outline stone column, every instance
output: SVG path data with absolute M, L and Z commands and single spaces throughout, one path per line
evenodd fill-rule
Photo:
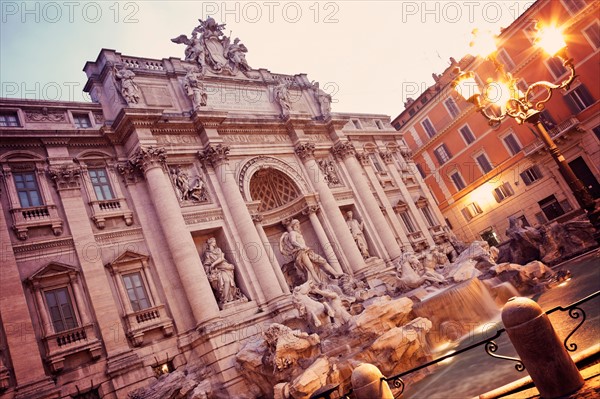
M 317 191 L 319 195 L 320 205 L 322 205 L 324 213 L 331 223 L 335 235 L 341 246 L 340 250 L 345 254 L 350 264 L 350 267 L 353 272 L 358 272 L 366 267 L 364 260 L 349 230 L 337 203 L 314 157 L 315 144 L 311 143 L 303 143 L 296 146 L 295 152 L 302 161 L 309 175 L 310 180 Z
M 320 221 L 316 214 L 320 208 L 317 206 L 310 206 L 302 212 L 303 214 L 307 214 L 313 228 L 322 247 L 324 248 L 325 256 L 328 262 L 336 271 L 341 273 L 343 272 L 338 260 L 333 251 L 328 249 L 332 248 L 332 247 Z
M 88 314 L 89 310 L 80 286 L 79 277 L 75 275 L 71 275 L 70 278 L 71 283 L 74 293 L 75 299 L 79 306 L 81 321 L 82 326 L 88 325 L 91 321 Z
M 177 199 L 170 182 L 166 176 L 163 169 L 166 161 L 166 151 L 162 148 L 149 147 L 138 149 L 131 162 L 144 172 L 158 218 L 166 239 L 166 243 L 169 249 L 196 322 L 198 325 L 219 317 L 219 309 L 206 275 L 199 255 L 192 237 L 187 228 Z
M 373 224 L 379 228 L 378 233 L 385 248 L 392 259 L 401 256 L 401 250 L 394 236 L 390 230 L 389 226 L 384 216 L 379 208 L 378 203 L 371 190 L 366 180 L 363 176 L 363 171 L 356 158 L 356 151 L 352 143 L 339 141 L 332 149 L 336 158 L 342 160 L 348 170 L 350 177 L 353 181 L 357 189 L 357 195 L 361 198 L 370 219 Z
M 229 169 L 228 159 L 229 147 L 221 145 L 209 145 L 197 154 L 205 167 L 213 167 L 220 187 L 242 242 L 244 251 L 250 248 L 255 248 L 257 244 L 262 242 L 238 186 L 235 176 L 235 172 Z M 273 270 L 268 259 L 263 256 L 253 256 L 245 256 L 257 276 L 262 291 L 267 302 L 283 295 L 283 291 Z M 260 249 L 266 253 L 263 244 Z
M 290 291 L 282 271 L 275 258 L 272 253 L 270 244 L 267 236 L 261 223 L 262 219 L 261 215 L 256 214 L 251 216 L 255 224 L 256 229 L 267 252 L 267 257 L 268 257 L 274 272 L 281 287 L 283 292 L 286 294 L 290 294 Z

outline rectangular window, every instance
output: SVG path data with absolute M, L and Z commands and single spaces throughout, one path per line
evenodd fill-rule
M 81 128 L 89 128 L 92 126 L 88 115 L 84 114 L 74 114 L 73 117 L 74 123 L 76 127 Z
M 586 1 L 584 0 L 562 0 L 563 3 L 566 9 L 573 15 L 577 13 L 586 7 Z
M 16 112 L 2 112 L 4 113 L 0 113 L 0 127 L 18 127 L 20 126 L 17 114 Z
M 426 175 L 421 165 L 419 164 L 415 164 L 416 167 L 419 173 L 423 179 L 427 176 Z
M 458 171 L 456 171 L 450 175 L 450 177 L 454 184 L 458 192 L 466 187 L 466 185 L 462 177 Z
M 593 47 L 593 48 L 598 49 L 600 48 L 600 22 L 596 21 L 583 30 L 584 34 L 587 38 L 590 43 Z
M 459 131 L 464 140 L 467 144 L 470 144 L 475 141 L 475 136 L 467 124 L 459 129 Z
M 88 172 L 95 193 L 98 200 L 108 200 L 114 198 L 110 185 L 107 174 L 106 169 L 103 168 L 99 169 L 89 169 Z
M 476 160 L 481 169 L 482 169 L 483 173 L 487 173 L 491 171 L 493 168 L 492 164 L 490 162 L 484 152 L 476 157 Z
M 503 141 L 507 148 L 511 156 L 512 155 L 513 156 L 520 152 L 522 148 L 515 135 L 511 133 L 503 137 Z
M 500 49 L 497 53 L 499 60 L 505 67 L 507 71 L 511 71 L 515 68 L 515 64 L 514 63 L 508 54 L 504 49 Z
M 440 165 L 442 165 L 448 161 L 451 157 L 451 155 L 446 145 L 442 144 L 434 150 L 434 153 Z
M 133 311 L 137 311 L 145 309 L 151 306 L 143 283 L 141 275 L 138 271 L 127 275 L 123 275 L 123 280 Z
M 361 129 L 361 126 L 359 120 L 353 119 L 352 122 L 356 130 L 357 129 Z
M 538 202 L 538 203 L 544 214 L 548 220 L 552 220 L 557 218 L 560 216 L 564 215 L 565 212 L 560 204 L 557 200 L 554 195 L 550 195 L 550 196 Z
M 421 123 L 427 134 L 430 138 L 434 136 L 437 133 L 433 125 L 429 119 L 427 118 L 421 122 Z
M 370 159 L 375 170 L 379 173 L 383 171 L 383 169 L 376 156 L 374 153 L 370 153 L 369 156 Z
M 526 185 L 530 185 L 536 181 L 542 178 L 543 176 L 538 166 L 536 165 L 535 165 L 523 171 L 520 175 Z
M 493 193 L 495 200 L 499 203 L 501 202 L 508 197 L 513 195 L 515 193 L 513 192 L 512 188 L 508 182 L 506 182 L 501 185 L 495 188 Z
M 449 113 L 453 118 L 457 117 L 460 113 L 460 111 L 457 105 L 453 99 L 449 98 L 444 101 L 444 103 Z
M 399 214 L 403 222 L 406 229 L 409 233 L 413 233 L 417 231 L 413 222 L 410 216 L 407 212 L 403 212 Z
M 44 292 L 48 309 L 55 333 L 70 329 L 77 327 L 77 322 L 69 294 L 68 289 L 65 287 Z
M 431 227 L 437 226 L 437 224 L 436 220 L 431 212 L 431 211 L 428 206 L 424 206 L 426 207 L 421 208 L 426 221 L 427 221 L 428 226 Z
M 566 73 L 567 73 L 567 69 L 564 67 L 563 62 L 559 57 L 551 57 L 546 60 L 546 63 L 551 72 L 555 79 L 559 78 Z
M 24 208 L 40 206 L 42 205 L 42 203 L 37 181 L 34 172 L 22 172 L 20 173 L 14 173 L 13 175 L 17 192 L 21 206 Z
M 598 139 L 599 141 L 600 139 L 600 125 L 597 126 L 592 129 L 592 130 Z
M 556 121 L 548 111 L 547 109 L 546 109 L 541 112 L 540 117 L 540 121 L 546 129 L 546 130 L 550 130 L 556 127 Z
M 474 202 L 464 207 L 461 211 L 466 220 L 469 221 L 479 214 L 483 213 L 483 212 L 479 206 Z
M 383 130 L 384 128 L 382 122 L 378 120 L 375 121 L 377 127 L 379 130 Z
M 572 112 L 576 114 L 584 110 L 588 107 L 594 104 L 595 100 L 584 85 L 581 84 L 575 88 L 568 93 L 563 97 L 567 103 Z

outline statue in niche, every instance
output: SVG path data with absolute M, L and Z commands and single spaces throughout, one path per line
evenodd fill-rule
M 113 66 L 114 75 L 117 81 L 120 85 L 120 90 L 123 97 L 128 104 L 135 104 L 139 103 L 140 97 L 141 92 L 138 86 L 134 81 L 135 73 L 121 65 L 121 67 Z
M 276 101 L 277 101 L 281 108 L 281 115 L 284 117 L 288 116 L 292 107 L 291 106 L 291 101 L 289 93 L 288 87 L 285 83 L 281 83 L 274 88 L 274 97 Z
M 331 96 L 319 87 L 319 82 L 314 81 L 312 84 L 313 86 L 313 90 L 314 96 L 316 100 L 320 107 L 321 115 L 323 118 L 327 118 L 331 112 L 331 103 L 332 101 Z
M 194 110 L 197 110 L 207 105 L 207 93 L 203 83 L 202 82 L 203 75 L 199 72 L 190 69 L 185 76 L 184 81 L 184 89 L 187 95 L 192 101 Z
M 297 219 L 293 219 L 287 226 L 287 232 L 283 233 L 280 239 L 280 250 L 283 255 L 290 256 L 294 258 L 296 268 L 300 269 L 307 275 L 307 279 L 319 283 L 323 281 L 323 277 L 319 271 L 323 271 L 333 278 L 339 278 L 342 274 L 335 271 L 332 266 L 328 264 L 326 260 L 306 245 L 305 240 L 300 231 L 300 224 Z
M 217 296 L 218 301 L 220 305 L 239 299 L 246 299 L 237 286 L 236 288 L 234 274 L 235 267 L 225 259 L 223 251 L 217 245 L 215 237 L 210 237 L 207 242 L 207 248 L 203 255 L 203 264 L 210 283 Z
M 359 223 L 356 219 L 353 218 L 353 211 L 346 211 L 346 222 L 349 229 L 356 244 L 364 259 L 368 259 L 370 256 L 366 239 L 363 232 L 364 228 L 364 221 Z
M 341 183 L 335 169 L 334 162 L 328 159 L 323 159 L 318 161 L 318 163 L 325 180 L 330 187 L 333 186 L 338 185 Z
M 239 38 L 235 38 L 233 43 L 230 43 L 230 39 L 227 37 L 224 38 L 224 54 L 227 59 L 231 62 L 234 73 L 238 68 L 244 71 L 248 71 L 252 68 L 248 64 L 244 54 L 248 52 L 248 50 L 245 45 L 241 43 Z
M 188 201 L 203 202 L 208 201 L 208 197 L 205 184 L 201 176 L 196 176 L 193 184 L 190 183 L 190 179 L 187 173 L 179 167 L 171 169 L 171 175 L 178 197 L 182 201 Z

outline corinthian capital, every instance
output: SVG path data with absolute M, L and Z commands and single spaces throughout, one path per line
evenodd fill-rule
M 303 160 L 314 157 L 315 145 L 314 143 L 302 143 L 298 144 L 295 148 L 295 153 Z
M 61 166 L 55 166 L 49 167 L 48 172 L 50 178 L 54 181 L 57 190 L 74 189 L 80 189 L 80 179 L 82 171 L 81 167 L 68 163 Z
M 368 154 L 363 152 L 364 153 L 356 153 L 356 158 L 358 159 L 362 166 L 367 166 L 370 164 L 369 160 L 369 156 Z
M 383 151 L 379 153 L 381 157 L 385 164 L 392 164 L 394 160 L 393 161 L 393 157 L 392 152 L 388 151 Z
M 198 151 L 197 155 L 204 167 L 205 166 L 210 166 L 214 167 L 219 165 L 228 160 L 228 156 L 230 148 L 221 144 L 216 145 L 208 145 L 204 150 Z
M 348 157 L 356 155 L 356 151 L 353 144 L 347 141 L 345 142 L 338 142 L 332 147 L 331 151 L 336 158 L 342 160 Z
M 160 147 L 140 147 L 135 153 L 131 159 L 131 164 L 138 168 L 144 172 L 155 167 L 164 167 L 166 163 L 166 159 L 167 157 L 165 148 Z

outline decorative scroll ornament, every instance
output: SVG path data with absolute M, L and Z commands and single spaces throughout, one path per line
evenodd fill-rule
M 204 167 L 208 166 L 215 167 L 228 160 L 230 148 L 221 144 L 216 145 L 208 145 L 203 151 L 198 151 L 197 155 L 201 162 Z
M 314 156 L 315 147 L 315 143 L 304 143 L 298 144 L 295 148 L 295 153 L 303 160 L 311 158 Z
M 74 189 L 80 189 L 80 179 L 82 171 L 81 167 L 75 166 L 72 164 L 66 163 L 59 167 L 51 167 L 47 170 L 50 177 L 54 182 L 57 190 Z
M 338 159 L 344 159 L 350 156 L 354 156 L 356 154 L 356 150 L 354 146 L 351 142 L 347 141 L 348 142 L 339 142 L 334 145 L 331 150 L 332 154 Z
M 42 122 L 46 121 L 53 122 L 66 122 L 64 111 L 52 111 L 47 108 L 48 107 L 44 107 L 39 110 L 33 110 L 25 112 L 25 118 L 27 122 Z
M 160 147 L 140 147 L 133 156 L 130 162 L 136 167 L 145 172 L 149 169 L 156 167 L 164 167 L 166 164 L 166 159 L 167 157 L 165 149 Z

